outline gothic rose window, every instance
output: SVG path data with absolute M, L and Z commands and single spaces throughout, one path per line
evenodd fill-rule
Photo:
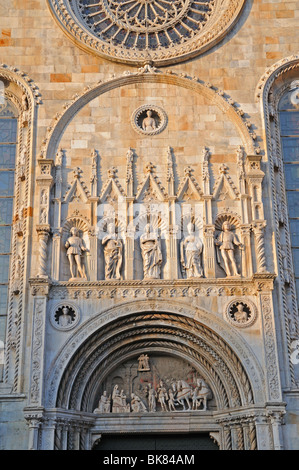
M 11 102 L 4 98 L 4 92 L 0 97 L 0 133 L 0 268 L 0 319 L 6 316 L 7 302 L 11 248 L 11 241 L 13 216 L 14 194 L 15 166 L 17 139 L 17 130 L 18 126 L 17 111 Z M 6 329 L 2 329 L 0 323 L 0 332 Z
M 183 60 L 196 55 L 200 52 L 213 46 L 223 38 L 224 33 L 233 27 L 244 5 L 246 0 L 208 0 L 204 1 L 188 0 L 48 0 L 52 13 L 57 19 L 59 26 L 65 30 L 68 36 L 90 51 L 115 61 L 141 65 L 148 61 L 160 65 L 164 65 Z
M 289 224 L 291 241 L 291 248 L 293 257 L 295 281 L 296 281 L 297 298 L 299 299 L 299 88 L 297 87 L 284 95 L 281 99 L 279 105 L 279 111 L 280 133 L 283 162 L 288 209 Z

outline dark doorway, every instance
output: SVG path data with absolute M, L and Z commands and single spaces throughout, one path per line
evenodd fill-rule
M 181 435 L 176 434 L 150 435 L 144 435 L 140 434 L 132 435 L 113 435 L 103 434 L 100 442 L 95 444 L 92 450 L 169 450 L 173 451 L 190 450 L 219 450 L 218 446 L 214 442 L 207 433 L 199 433 L 195 434 L 191 434 Z

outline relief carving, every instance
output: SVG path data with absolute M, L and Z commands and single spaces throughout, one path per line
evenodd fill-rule
M 122 263 L 122 253 L 123 245 L 121 240 L 117 236 L 115 232 L 115 228 L 114 224 L 110 223 L 107 227 L 107 235 L 103 237 L 102 244 L 104 246 L 105 268 L 105 279 L 121 279 L 120 271 Z

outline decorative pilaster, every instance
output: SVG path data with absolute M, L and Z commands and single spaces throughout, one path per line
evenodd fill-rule
M 203 253 L 204 259 L 204 274 L 206 278 L 215 278 L 216 274 L 215 259 L 215 229 L 214 225 L 205 225 L 204 228 L 204 255 Z
M 43 421 L 43 408 L 24 408 L 24 416 L 26 420 L 29 429 L 28 450 L 39 450 L 39 437 L 40 431 Z
M 49 290 L 49 283 L 45 278 L 44 280 L 38 279 L 30 279 L 31 291 L 33 298 L 33 314 L 32 333 L 31 362 L 30 360 L 31 367 L 29 393 L 29 404 L 34 407 L 42 405 L 43 389 L 44 360 L 45 350 L 45 332 L 46 318 L 47 298 Z

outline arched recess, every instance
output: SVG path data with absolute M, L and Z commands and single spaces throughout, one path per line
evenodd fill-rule
M 251 129 L 252 125 L 246 118 L 243 110 L 241 110 L 235 102 L 221 90 L 215 88 L 209 83 L 205 83 L 197 77 L 190 77 L 186 74 L 177 74 L 171 71 L 164 72 L 154 68 L 145 67 L 136 72 L 125 72 L 119 77 L 113 78 L 103 82 L 99 82 L 94 86 L 85 88 L 81 95 L 76 95 L 71 102 L 65 104 L 63 112 L 56 114 L 45 138 L 41 154 L 42 158 L 53 158 L 57 152 L 61 138 L 66 128 L 75 115 L 85 106 L 94 99 L 114 89 L 141 83 L 150 83 L 175 85 L 195 92 L 202 95 L 208 99 L 210 103 L 217 106 L 223 113 L 228 121 L 232 122 L 241 138 L 245 152 L 249 155 L 258 154 L 260 150 L 256 143 L 256 136 Z
M 79 328 L 77 332 L 58 354 L 49 371 L 46 382 L 48 391 L 44 406 L 92 412 L 98 392 L 99 383 L 115 366 L 126 358 L 131 358 L 143 352 L 155 351 L 186 359 L 196 368 L 211 387 L 219 410 L 237 407 L 249 406 L 255 403 L 262 403 L 264 399 L 262 373 L 253 351 L 246 347 L 239 336 L 226 325 L 223 320 L 212 318 L 208 313 L 185 304 L 169 301 L 138 301 L 120 305 L 103 312 Z
M 11 240 L 10 273 L 9 279 L 10 285 L 7 312 L 7 320 L 5 348 L 5 364 L 3 381 L 10 384 L 14 392 L 20 392 L 22 383 L 22 373 L 21 369 L 23 361 L 22 356 L 23 350 L 22 337 L 22 328 L 24 324 L 25 294 L 25 285 L 29 275 L 29 262 L 30 238 L 28 234 L 30 230 L 30 222 L 32 215 L 32 199 L 33 173 L 35 154 L 35 125 L 38 107 L 41 102 L 40 95 L 37 87 L 27 74 L 11 66 L 0 64 L 0 81 L 3 85 L 3 99 L 12 102 L 17 112 L 16 116 L 17 122 L 17 139 L 15 164 L 13 219 L 13 227 Z
M 298 339 L 299 332 L 298 301 L 296 297 L 296 289 L 291 249 L 291 236 L 289 224 L 289 214 L 284 169 L 283 151 L 280 125 L 279 104 L 283 96 L 289 93 L 295 93 L 298 101 L 299 55 L 294 55 L 285 58 L 274 64 L 266 71 L 259 81 L 256 92 L 256 100 L 259 101 L 265 137 L 265 158 L 269 164 L 269 198 L 272 202 L 272 211 L 275 239 L 277 271 L 279 275 L 276 282 L 279 286 L 279 309 L 282 328 L 281 332 L 284 350 L 283 358 L 284 364 L 283 368 L 286 372 L 284 378 L 286 387 L 297 387 L 299 372 L 291 358 L 293 349 L 292 342 Z

